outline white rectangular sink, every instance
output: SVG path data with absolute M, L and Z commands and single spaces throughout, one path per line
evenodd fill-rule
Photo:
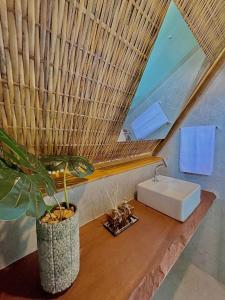
M 169 216 L 180 221 L 184 222 L 194 210 L 200 203 L 200 197 L 201 189 L 200 185 L 190 182 L 182 180 L 175 178 L 158 175 L 157 177 L 158 181 L 155 182 L 153 178 L 137 185 L 137 199 L 144 204 Z

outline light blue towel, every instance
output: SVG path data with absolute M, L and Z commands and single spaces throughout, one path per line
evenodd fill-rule
M 158 102 L 157 102 L 152 105 L 140 115 L 132 122 L 131 126 L 134 132 L 136 139 L 144 139 L 167 123 L 169 123 L 167 116 L 166 116 Z
M 211 175 L 213 171 L 214 161 L 215 142 L 215 138 L 216 126 L 198 126 L 196 127 L 185 127 L 181 128 L 180 143 L 180 171 L 185 172 L 206 175 Z

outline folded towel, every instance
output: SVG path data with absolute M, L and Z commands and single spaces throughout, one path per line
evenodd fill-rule
M 198 126 L 196 127 L 185 127 L 181 128 L 180 143 L 180 171 L 185 172 L 206 175 L 211 175 L 213 171 L 214 159 L 215 142 L 215 138 L 216 126 Z
M 160 128 L 167 123 L 169 123 L 169 121 L 167 117 L 163 111 L 159 103 L 157 102 L 152 105 L 134 120 L 131 125 L 132 129 L 134 132 L 136 139 L 142 139 L 147 138 L 151 134 Z

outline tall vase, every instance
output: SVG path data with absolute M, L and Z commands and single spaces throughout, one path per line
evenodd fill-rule
M 78 274 L 80 266 L 80 254 L 79 231 L 78 212 L 77 209 L 75 213 L 72 217 L 55 224 L 49 224 L 41 223 L 38 219 L 36 224 L 37 236 L 38 252 L 40 272 L 41 284 L 45 291 L 53 294 L 64 291 L 72 285 Z

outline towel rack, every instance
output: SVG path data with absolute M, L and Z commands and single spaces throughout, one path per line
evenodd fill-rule
M 216 129 L 219 129 L 220 131 L 221 127 L 217 125 L 216 125 Z M 208 126 L 206 125 L 195 125 L 198 126 Z M 181 130 L 181 127 L 178 129 Z M 193 127 L 194 127 L 194 126 L 193 125 Z

